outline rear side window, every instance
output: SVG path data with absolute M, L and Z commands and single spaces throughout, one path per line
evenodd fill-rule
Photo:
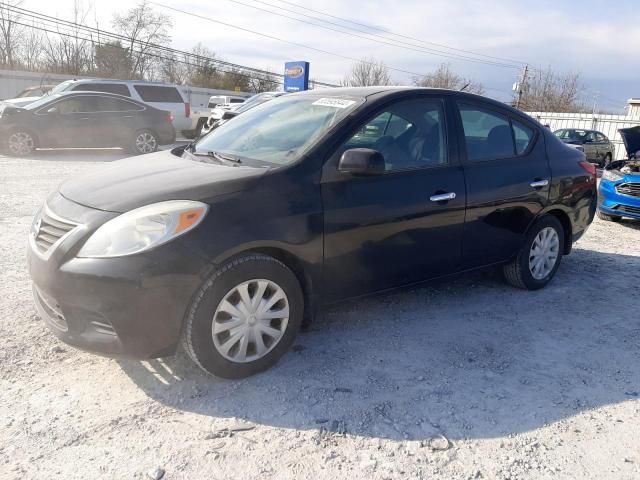
M 514 143 L 509 118 L 493 111 L 470 105 L 460 104 L 459 107 L 464 130 L 468 160 L 474 162 L 514 156 L 515 152 Z
M 146 85 L 135 85 L 134 87 L 138 94 L 139 94 L 143 101 L 147 102 L 170 103 L 184 103 L 184 100 L 178 90 L 174 87 Z
M 534 131 L 530 128 L 519 122 L 512 119 L 512 123 L 516 148 L 516 153 L 519 155 L 523 153 L 527 150 L 533 139 L 534 135 Z
M 124 84 L 108 83 L 88 83 L 86 84 L 81 84 L 76 86 L 71 90 L 78 91 L 92 91 L 99 92 L 112 93 L 130 97 L 130 92 L 128 86 Z
M 115 98 L 103 97 L 96 97 L 97 103 L 97 111 L 102 112 L 111 112 L 134 111 L 140 111 L 144 109 L 135 103 Z
M 232 99 L 231 98 L 230 103 L 244 103 L 244 100 L 240 99 Z

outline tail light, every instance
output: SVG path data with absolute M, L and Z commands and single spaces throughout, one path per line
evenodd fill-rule
M 596 165 L 586 161 L 580 161 L 579 164 L 582 168 L 595 178 L 597 177 L 597 169 Z
M 170 112 L 167 112 L 165 119 L 170 123 L 172 123 L 174 119 L 174 115 Z
M 185 108 L 185 117 L 189 118 L 190 116 L 191 110 L 190 103 L 186 103 L 184 104 Z

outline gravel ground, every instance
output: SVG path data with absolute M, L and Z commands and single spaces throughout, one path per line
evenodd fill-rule
M 639 479 L 640 471 L 640 222 L 606 223 L 597 220 L 562 265 L 553 283 L 541 292 L 524 292 L 505 286 L 496 275 L 480 273 L 404 292 L 341 305 L 320 318 L 273 370 L 241 381 L 224 381 L 205 376 L 181 353 L 175 357 L 145 362 L 113 360 L 78 351 L 57 341 L 34 312 L 25 264 L 25 246 L 32 213 L 62 179 L 91 170 L 119 155 L 112 152 L 57 152 L 20 160 L 0 157 L 0 325 L 3 343 L 0 353 L 0 479 L 57 478 L 155 478 L 163 472 L 166 479 L 389 479 L 497 479 Z

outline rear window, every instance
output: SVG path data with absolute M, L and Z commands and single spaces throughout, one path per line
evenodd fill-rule
M 230 99 L 230 103 L 244 103 L 244 100 L 242 99 Z
M 130 97 L 130 92 L 128 86 L 124 84 L 108 83 L 88 83 L 84 84 L 80 84 L 76 86 L 71 90 L 76 91 L 89 91 L 110 93 L 117 94 L 125 96 Z
M 143 85 L 135 85 L 134 87 L 136 91 L 145 102 L 174 103 L 184 103 L 184 100 L 178 90 L 174 87 Z

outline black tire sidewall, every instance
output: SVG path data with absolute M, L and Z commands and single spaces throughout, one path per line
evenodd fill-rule
M 230 263 L 231 267 L 215 274 L 213 279 L 208 280 L 195 300 L 191 310 L 188 327 L 185 333 L 188 337 L 195 361 L 205 370 L 220 378 L 241 378 L 261 372 L 274 365 L 291 346 L 299 330 L 303 319 L 304 303 L 301 288 L 295 275 L 283 264 L 276 260 L 258 256 L 253 258 L 241 259 L 241 263 Z M 261 278 L 271 280 L 283 289 L 288 298 L 290 314 L 285 334 L 278 344 L 265 356 L 253 362 L 247 363 L 237 363 L 229 361 L 218 352 L 213 342 L 211 330 L 214 313 L 223 297 L 233 288 L 239 284 L 248 280 Z
M 518 256 L 519 267 L 522 273 L 522 279 L 528 289 L 535 290 L 542 288 L 548 284 L 554 277 L 561 263 L 564 249 L 565 239 L 564 230 L 560 221 L 553 216 L 547 215 L 538 220 L 529 230 L 526 240 Z M 548 227 L 553 227 L 559 238 L 559 253 L 554 266 L 550 273 L 544 278 L 539 280 L 534 278 L 529 267 L 529 256 L 532 245 L 536 237 L 541 230 Z

